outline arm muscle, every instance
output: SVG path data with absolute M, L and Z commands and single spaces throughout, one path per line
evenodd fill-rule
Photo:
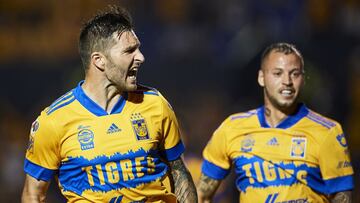
M 38 180 L 28 175 L 26 175 L 24 189 L 23 188 L 22 199 L 22 203 L 40 203 L 45 202 L 46 194 L 48 188 L 50 184 L 50 182 L 46 182 L 41 180 Z
M 196 189 L 191 176 L 184 163 L 183 162 L 182 158 L 178 159 L 170 162 L 171 172 L 174 182 L 175 189 L 175 193 L 179 202 L 182 203 L 186 202 L 191 203 L 197 202 L 197 196 Z

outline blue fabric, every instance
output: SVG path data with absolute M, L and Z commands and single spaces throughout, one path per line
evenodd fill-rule
M 229 174 L 230 170 L 224 169 L 204 159 L 202 166 L 202 173 L 209 177 L 214 179 L 217 180 L 221 180 L 223 179 Z
M 326 180 L 324 181 L 327 189 L 327 194 L 331 194 L 344 191 L 352 190 L 354 187 L 354 183 L 353 176 L 351 175 L 347 176 L 339 177 L 332 179 Z
M 24 172 L 38 180 L 49 181 L 50 181 L 56 172 L 58 170 L 51 170 L 38 165 L 34 163 L 33 163 L 27 159 L 25 159 L 24 164 Z
M 300 104 L 296 113 L 292 115 L 290 115 L 284 120 L 278 124 L 275 128 L 277 128 L 286 129 L 291 127 L 303 118 L 310 112 L 304 104 Z M 266 122 L 265 115 L 265 107 L 263 106 L 259 108 L 258 108 L 257 112 L 259 121 L 262 128 L 270 128 L 270 125 Z
M 87 96 L 83 90 L 81 86 L 82 85 L 84 81 L 80 81 L 77 87 L 73 90 L 73 94 L 74 94 L 76 99 L 89 111 L 97 116 L 102 116 L 109 115 L 105 110 Z M 126 93 L 124 98 L 124 96 L 121 96 L 119 100 L 115 105 L 110 114 L 119 113 L 122 111 L 125 105 L 126 101 Z
M 182 154 L 185 150 L 185 147 L 181 140 L 178 144 L 171 148 L 161 152 L 161 155 L 165 158 L 167 159 L 165 160 L 172 161 L 178 159 Z

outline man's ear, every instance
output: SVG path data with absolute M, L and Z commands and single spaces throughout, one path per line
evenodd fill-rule
M 104 55 L 102 53 L 98 52 L 93 52 L 91 55 L 91 64 L 100 70 L 103 71 L 105 70 L 105 63 L 106 59 Z
M 264 73 L 262 69 L 261 68 L 258 72 L 258 84 L 262 87 L 264 87 Z

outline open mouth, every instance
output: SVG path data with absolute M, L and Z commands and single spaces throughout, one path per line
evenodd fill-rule
M 132 68 L 134 69 L 130 69 L 128 72 L 128 77 L 131 79 L 136 79 L 138 70 L 138 68 Z
M 282 89 L 281 91 L 280 89 L 280 94 L 287 97 L 291 96 L 295 94 L 295 90 L 293 89 Z

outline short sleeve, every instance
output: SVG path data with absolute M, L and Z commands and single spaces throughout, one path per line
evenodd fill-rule
M 330 194 L 334 193 L 353 189 L 353 170 L 350 159 L 348 147 L 345 136 L 339 124 L 338 124 L 332 128 L 329 135 L 321 146 L 319 158 L 319 162 L 321 173 L 327 189 L 327 193 Z
M 33 122 L 31 127 L 28 146 L 24 163 L 24 171 L 31 176 L 39 180 L 49 181 L 51 179 L 58 168 L 60 160 L 59 155 L 59 144 L 58 137 L 52 124 L 45 112 L 41 112 L 43 113 Z
M 185 149 L 184 145 L 181 139 L 181 136 L 179 127 L 177 119 L 174 112 L 172 108 L 165 98 L 161 95 L 160 95 L 162 102 L 162 119 L 161 126 L 163 138 L 163 149 L 162 154 L 164 158 L 169 161 L 172 161 L 177 159 L 181 156 Z
M 214 179 L 219 180 L 224 179 L 228 174 L 230 172 L 231 162 L 227 154 L 226 133 L 226 124 L 224 123 L 214 132 L 212 137 L 206 146 L 203 152 L 203 157 L 204 159 L 202 167 L 202 173 Z

